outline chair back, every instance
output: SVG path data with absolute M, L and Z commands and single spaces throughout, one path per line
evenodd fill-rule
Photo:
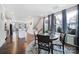
M 65 38 L 66 34 L 65 33 L 61 33 L 60 36 L 60 40 L 62 43 L 63 45 L 65 42 Z
M 43 35 L 39 35 L 38 33 L 37 37 L 38 39 L 38 43 L 48 43 L 49 45 L 50 38 L 49 40 L 49 36 Z

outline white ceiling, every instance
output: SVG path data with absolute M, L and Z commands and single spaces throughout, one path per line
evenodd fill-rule
M 57 12 L 64 9 L 69 8 L 76 5 L 72 4 L 3 4 L 4 7 L 7 12 L 11 12 L 11 14 L 12 14 L 17 18 L 25 18 L 29 16 L 46 16 L 53 13 Z

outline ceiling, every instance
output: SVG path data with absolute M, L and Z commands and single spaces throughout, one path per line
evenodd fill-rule
M 46 16 L 53 13 L 60 11 L 64 9 L 69 8 L 76 5 L 72 4 L 3 4 L 3 6 L 7 12 L 9 12 L 17 18 L 25 18 L 29 16 L 35 16 L 33 17 L 42 16 Z

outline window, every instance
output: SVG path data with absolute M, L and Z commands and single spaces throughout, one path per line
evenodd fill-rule
M 47 16 L 44 20 L 44 33 L 48 33 L 48 18 Z
M 70 34 L 75 35 L 76 34 L 77 22 L 77 15 L 78 11 L 77 13 L 77 7 L 73 7 L 75 8 L 68 9 L 67 12 L 67 33 Z
M 62 12 L 59 12 L 54 15 L 55 16 L 56 24 L 55 23 L 56 27 L 56 32 L 61 33 L 62 29 Z

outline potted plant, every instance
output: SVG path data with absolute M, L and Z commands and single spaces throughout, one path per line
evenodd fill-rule
M 61 27 L 58 27 L 57 30 L 57 32 L 61 33 L 62 31 Z

